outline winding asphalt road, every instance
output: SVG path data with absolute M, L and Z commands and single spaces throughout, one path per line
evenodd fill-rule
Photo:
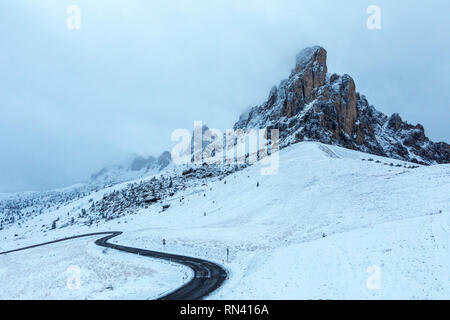
M 135 254 L 168 261 L 184 265 L 190 268 L 194 271 L 194 276 L 190 281 L 179 288 L 159 298 L 159 300 L 195 300 L 202 299 L 215 290 L 227 279 L 227 271 L 219 265 L 205 260 L 184 256 L 124 246 L 107 242 L 111 239 L 123 233 L 118 231 L 116 232 L 103 232 L 84 234 L 47 242 L 4 252 L 0 252 L 1 255 L 47 245 L 79 238 L 101 235 L 107 235 L 95 241 L 95 245 Z

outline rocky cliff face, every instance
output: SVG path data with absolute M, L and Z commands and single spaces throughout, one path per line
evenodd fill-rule
M 305 140 L 313 140 L 387 157 L 425 164 L 450 163 L 450 146 L 444 142 L 434 143 L 425 136 L 423 125 L 418 124 L 414 126 L 403 121 L 397 113 L 389 117 L 378 111 L 369 104 L 365 96 L 357 92 L 354 80 L 348 75 L 329 74 L 327 67 L 327 53 L 325 49 L 317 46 L 303 50 L 297 57 L 296 65 L 288 79 L 282 81 L 278 87 L 273 87 L 266 102 L 259 106 L 253 108 L 239 119 L 235 125 L 235 129 L 269 128 L 278 128 L 280 132 L 280 146 L 285 147 L 293 143 Z

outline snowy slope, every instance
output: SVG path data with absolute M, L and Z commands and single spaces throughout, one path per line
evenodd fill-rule
M 122 230 L 124 234 L 114 239 L 117 243 L 196 256 L 223 263 L 230 273 L 230 279 L 210 298 L 261 298 L 265 299 L 370 298 L 450 298 L 450 165 L 410 168 L 412 164 L 313 142 L 303 142 L 283 149 L 280 153 L 279 174 L 261 177 L 258 164 L 236 172 L 223 179 L 205 179 L 203 183 L 183 190 L 163 202 L 171 206 L 162 213 L 161 203 L 137 209 L 136 214 L 88 226 L 75 225 L 42 233 L 39 227 L 67 214 L 73 206 L 89 206 L 88 198 L 82 198 L 53 212 L 36 217 L 20 227 L 16 226 L 0 231 L 1 249 L 11 249 L 34 243 L 87 232 L 113 230 Z M 367 272 L 379 273 L 379 287 L 367 286 L 367 282 L 373 274 Z M 29 281 L 39 287 L 38 278 L 29 267 Z M 101 190 L 87 197 L 101 198 L 106 191 Z M 120 255 L 112 258 L 125 263 L 128 256 Z M 100 293 L 89 292 L 88 298 L 103 297 Z M 102 275 L 89 279 L 102 284 Z M 59 269 L 58 265 L 48 264 L 47 268 Z M 0 256 L 0 265 L 4 265 L 6 257 Z M 163 238 L 168 240 L 164 248 L 161 243 Z M 117 291 L 112 297 L 119 297 L 121 288 Z M 229 262 L 226 256 L 227 247 L 230 251 Z M 13 276 L 13 270 L 8 269 L 8 277 Z M 125 188 L 124 184 L 109 188 Z M 56 248 L 51 254 L 60 252 Z

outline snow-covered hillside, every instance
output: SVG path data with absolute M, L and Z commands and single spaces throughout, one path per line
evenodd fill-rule
M 59 225 L 53 230 L 41 229 L 41 225 L 51 225 L 54 220 L 65 221 L 77 216 L 82 208 L 88 213 L 92 202 L 101 201 L 107 195 L 120 194 L 129 184 L 121 184 L 97 191 L 51 211 L 0 231 L 0 251 L 87 232 L 115 230 L 125 233 L 111 241 L 122 244 L 200 257 L 223 264 L 229 271 L 229 279 L 210 298 L 274 299 L 399 298 L 450 298 L 450 165 L 421 166 L 313 142 L 300 142 L 280 151 L 279 173 L 275 175 L 261 176 L 259 164 L 217 176 L 198 176 L 187 188 L 182 188 L 147 206 L 136 206 L 131 212 L 108 221 L 100 220 L 90 225 L 80 224 Z M 51 259 L 42 259 L 34 265 L 27 265 L 27 278 L 17 274 L 29 262 L 17 258 L 25 252 L 0 256 L 0 277 L 12 277 L 44 292 L 43 297 L 55 297 L 62 291 L 53 291 L 40 280 L 39 270 L 45 269 L 61 275 L 72 262 L 84 264 L 83 260 L 73 260 L 80 254 L 75 250 L 71 259 L 67 246 L 56 247 L 51 250 L 40 249 L 39 256 L 64 254 L 68 263 L 53 263 Z M 95 289 L 83 291 L 86 298 L 121 297 L 121 286 L 101 291 Z M 2 297 L 30 297 L 25 294 L 26 286 L 19 285 L 1 289 Z M 136 264 L 125 254 L 107 256 L 99 248 L 95 255 L 96 259 L 112 259 L 118 263 Z M 90 283 L 101 283 L 105 276 L 100 273 L 86 275 Z M 158 291 L 159 281 L 149 276 L 146 280 L 153 285 L 152 294 Z M 59 279 L 60 290 L 66 290 L 64 279 Z M 107 282 L 114 282 L 114 275 L 110 274 Z M 174 277 L 179 279 L 181 273 L 174 271 Z M 163 247 L 161 239 L 167 239 L 167 244 Z M 144 299 L 150 296 L 139 291 Z M 227 247 L 230 255 L 227 262 Z

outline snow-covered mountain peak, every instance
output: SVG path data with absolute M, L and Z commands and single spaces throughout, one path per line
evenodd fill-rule
M 322 67 L 326 70 L 327 53 L 325 49 L 319 46 L 309 47 L 304 49 L 296 55 L 296 70 L 307 68 L 313 65 Z
M 166 168 L 172 163 L 170 151 L 165 151 L 157 158 L 152 156 L 146 157 L 139 155 L 134 155 L 131 160 L 124 164 L 107 166 L 91 176 L 91 183 L 100 184 L 104 183 L 109 184 L 122 182 L 132 180 L 159 173 Z
M 389 117 L 375 109 L 368 101 L 365 96 L 357 92 L 355 83 L 352 77 L 348 75 L 329 74 L 327 66 L 327 51 L 318 45 L 304 50 L 296 56 L 296 65 L 289 78 L 282 81 L 278 87 L 273 87 L 266 102 L 253 108 L 244 114 L 235 125 L 235 129 L 247 130 L 257 128 L 280 129 L 280 147 L 285 147 L 293 143 L 308 140 L 312 140 L 387 157 L 424 164 L 450 163 L 450 146 L 445 142 L 434 143 L 427 138 L 422 124 L 412 125 L 402 120 L 398 113 Z

